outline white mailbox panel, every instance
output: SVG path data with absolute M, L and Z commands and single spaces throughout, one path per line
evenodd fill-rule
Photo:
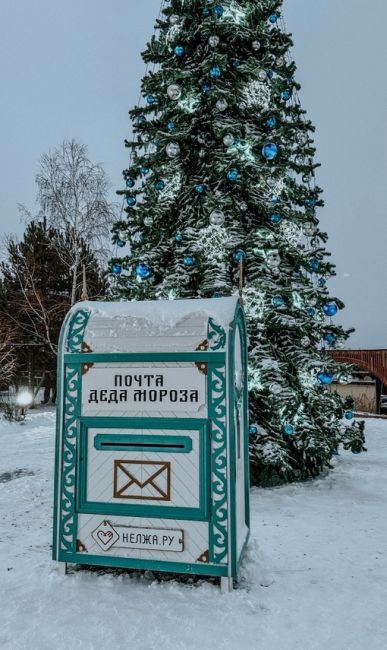
M 91 428 L 87 430 L 87 460 L 86 497 L 88 502 L 111 504 L 140 505 L 151 505 L 195 508 L 199 507 L 200 466 L 201 454 L 201 435 L 198 430 L 132 429 L 107 429 Z

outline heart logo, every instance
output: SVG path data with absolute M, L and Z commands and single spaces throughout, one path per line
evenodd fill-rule
M 104 545 L 107 546 L 113 537 L 113 532 L 109 530 L 105 532 L 101 530 L 97 532 L 97 536 L 100 542 Z

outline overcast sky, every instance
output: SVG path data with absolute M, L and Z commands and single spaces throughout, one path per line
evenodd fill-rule
M 160 8 L 160 0 L 65 0 L 0 0 L 0 232 L 22 232 L 17 206 L 20 201 L 33 209 L 35 195 L 34 178 L 41 154 L 72 137 L 88 145 L 91 159 L 104 164 L 114 188 L 121 186 L 121 173 L 128 161 L 123 142 L 129 131 L 128 109 L 137 101 L 144 65 L 139 55 L 153 31 L 154 20 Z M 341 315 L 341 322 L 358 330 L 351 340 L 353 347 L 387 347 L 387 301 L 383 289 L 387 266 L 385 250 L 387 229 L 387 86 L 386 79 L 387 43 L 385 32 L 387 17 L 387 0 L 374 0 L 371 6 L 362 0 L 285 0 L 284 11 L 288 30 L 293 33 L 295 44 L 293 54 L 298 67 L 297 80 L 302 84 L 301 101 L 317 128 L 316 141 L 321 168 L 317 180 L 325 191 L 326 207 L 319 216 L 330 237 L 328 245 L 339 274 L 330 284 L 333 293 L 345 300 L 348 309 Z

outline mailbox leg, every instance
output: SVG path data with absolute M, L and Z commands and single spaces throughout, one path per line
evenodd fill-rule
M 61 575 L 66 575 L 67 573 L 67 563 L 65 562 L 57 562 L 58 569 L 58 573 Z
M 221 593 L 231 593 L 233 590 L 233 578 L 231 577 L 221 577 Z

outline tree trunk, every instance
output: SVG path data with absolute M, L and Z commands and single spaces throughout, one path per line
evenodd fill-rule
M 72 288 L 71 299 L 71 306 L 75 305 L 76 300 L 77 278 L 79 265 L 80 263 L 80 252 L 78 244 L 76 247 L 75 258 L 73 268 Z

